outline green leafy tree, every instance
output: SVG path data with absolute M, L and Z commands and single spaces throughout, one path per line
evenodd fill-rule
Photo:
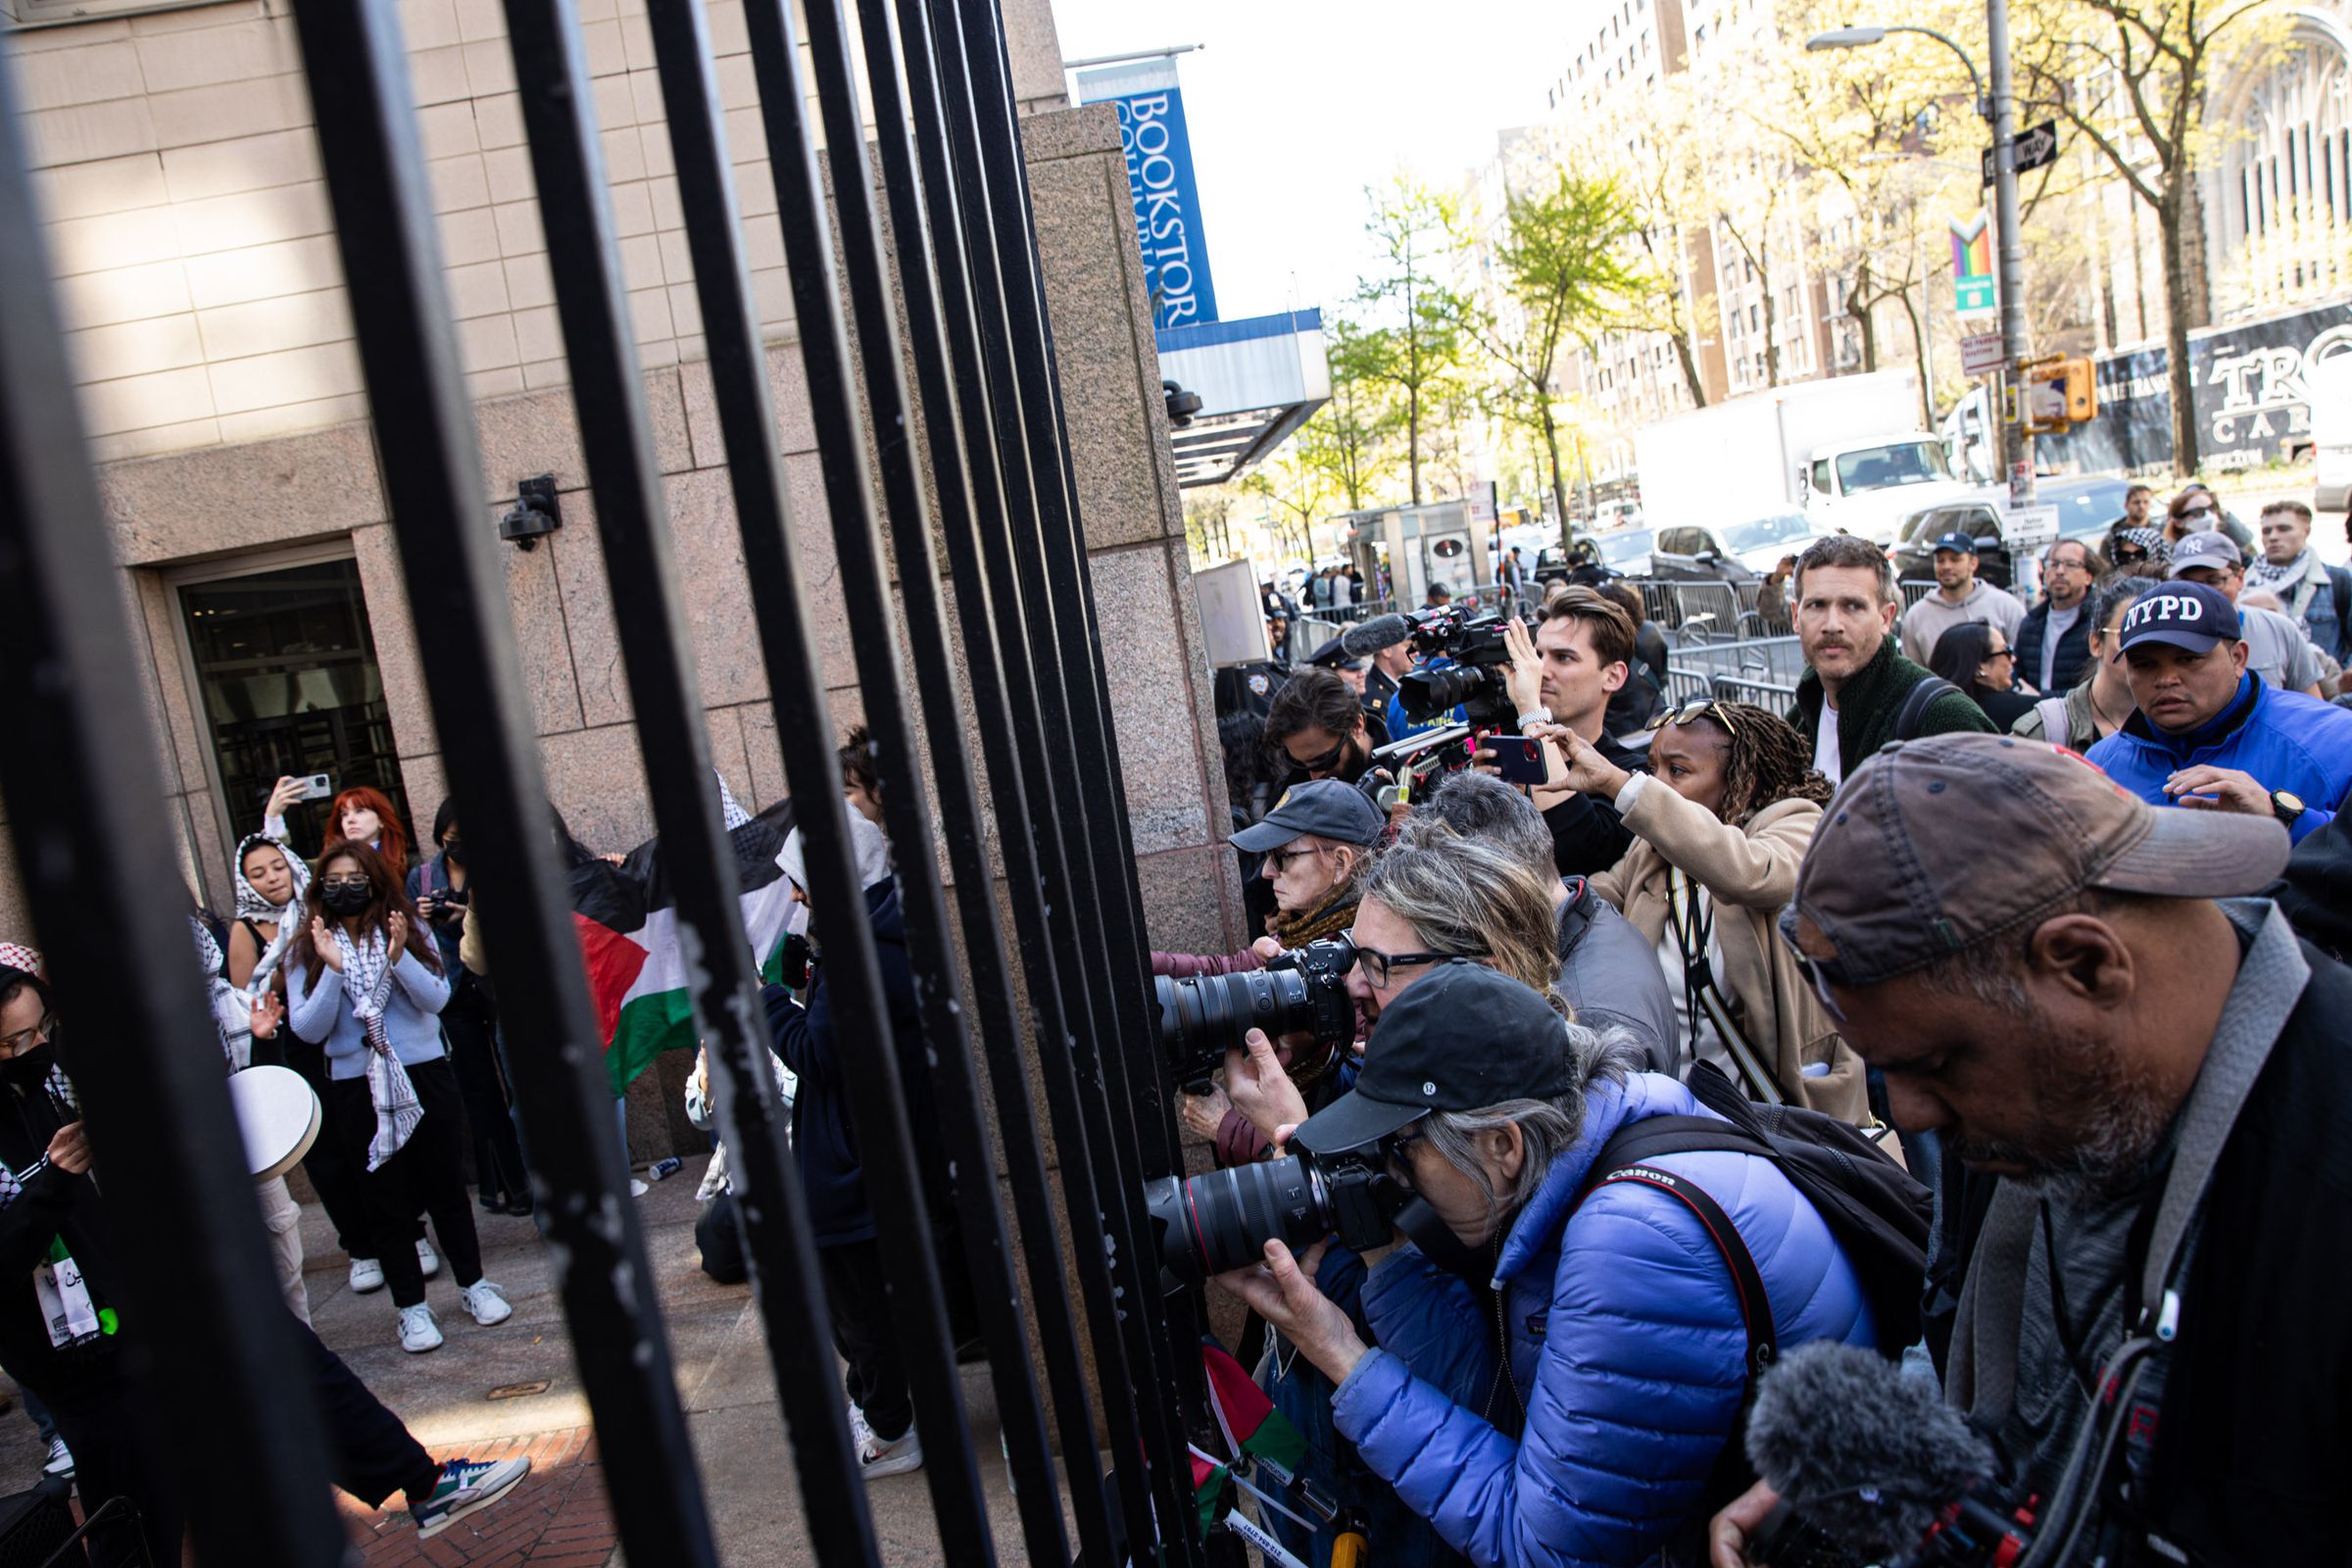
M 1504 401 L 1519 422 L 1529 422 L 1542 433 L 1558 516 L 1569 515 L 1560 460 L 1560 430 L 1555 411 L 1556 379 L 1563 348 L 1603 321 L 1608 302 L 1641 284 L 1624 252 L 1638 226 L 1631 206 L 1612 179 L 1555 168 L 1508 197 L 1501 235 L 1495 253 L 1499 296 L 1492 302 L 1465 301 L 1462 331 L 1501 372 L 1509 389 Z
M 1366 380 L 1385 386 L 1401 405 L 1409 498 L 1416 506 L 1424 500 L 1423 473 L 1427 430 L 1439 386 L 1460 369 L 1462 300 L 1447 274 L 1457 204 L 1450 196 L 1400 173 L 1385 192 L 1366 191 L 1373 209 L 1366 226 L 1385 260 L 1379 274 L 1359 280 L 1357 297 L 1375 323 L 1365 336 L 1357 365 Z
M 1403 420 L 1387 384 L 1370 372 L 1377 352 L 1369 334 L 1346 317 L 1334 316 L 1326 318 L 1325 336 L 1332 390 L 1330 399 L 1299 430 L 1290 445 L 1300 465 L 1323 474 L 1348 512 L 1371 508 L 1398 463 L 1396 435 Z

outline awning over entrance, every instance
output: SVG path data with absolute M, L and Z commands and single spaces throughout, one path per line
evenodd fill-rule
M 1201 398 L 1201 406 L 1187 427 L 1171 431 L 1180 486 L 1191 487 L 1222 483 L 1271 453 L 1330 398 L 1330 379 L 1318 309 L 1171 327 L 1155 332 L 1163 378 Z

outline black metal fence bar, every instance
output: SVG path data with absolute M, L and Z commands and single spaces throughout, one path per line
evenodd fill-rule
M 31 182 L 13 67 L 0 68 L 0 657 L 15 693 L 0 772 L 36 935 L 56 987 L 65 1018 L 57 1047 L 84 1105 L 125 1289 L 122 1322 L 153 1352 L 158 1424 L 175 1455 L 192 1528 L 206 1560 L 286 1568 L 336 1560 L 343 1533 L 328 1494 L 320 1425 L 307 1398 L 257 1398 L 254 1390 L 301 1388 L 289 1320 L 275 1290 L 242 1145 L 222 1082 L 224 1063 L 196 976 L 185 912 L 168 893 L 179 875 L 168 834 L 154 739 L 132 668 L 130 632 L 70 375 Z M 140 973 L 125 975 L 125 954 L 139 956 Z
M 1003 519 L 993 453 L 985 439 L 972 443 L 958 405 L 928 233 L 926 179 L 918 165 L 907 103 L 902 93 L 899 26 L 888 0 L 860 0 L 860 26 L 903 292 L 932 461 L 932 474 L 961 614 L 966 671 L 977 710 L 992 717 L 978 727 L 989 759 L 996 821 L 1029 953 L 1045 966 L 1031 969 L 1032 994 L 1045 999 L 1055 983 L 1036 890 L 1037 850 L 1018 717 L 1036 713 L 1030 687 L 1016 703 L 1007 684 L 980 552 L 973 481 L 989 486 Z M 1048 1196 L 1042 1150 L 1028 1095 L 1020 1019 L 992 889 L 964 867 L 985 870 L 977 809 L 961 824 L 969 775 L 957 751 L 956 780 L 941 779 L 942 800 L 957 803 L 949 815 L 951 858 L 957 858 L 958 886 L 1016 1200 L 1029 1251 L 1031 1295 L 1040 1303 L 1044 1343 L 1082 1540 L 1092 1560 L 1110 1561 L 1111 1544 L 1094 1431 L 1061 1254 L 1061 1235 Z M 880 257 L 858 298 L 869 386 L 896 388 L 898 361 Z M 916 641 L 918 679 L 934 712 L 932 731 L 959 731 L 948 640 Z M 1123 1387 L 1124 1356 L 1111 1311 L 1107 1264 L 1090 1270 L 1104 1307 L 1094 1320 L 1097 1352 L 1117 1387 Z M 1069 1086 L 1066 1030 L 1060 1027 L 1057 997 L 1045 1003 L 1055 1024 L 1040 1038 L 1056 1059 L 1044 1065 L 1051 1097 Z M 903 576 L 932 573 L 927 525 L 894 528 Z M 919 504 L 910 447 L 897 446 L 907 466 L 899 488 Z M 1071 1162 L 1084 1165 L 1083 1119 L 1072 1115 Z M 929 53 L 905 62 L 928 83 Z M 893 501 L 894 513 L 921 516 L 907 502 Z M 1093 1202 L 1080 1211 L 1093 1235 Z M 985 950 L 971 932 L 986 929 Z
M 595 500 L 595 517 L 650 790 L 688 965 L 690 1016 L 710 1056 L 742 1224 L 779 1397 L 790 1427 L 803 1496 L 845 1496 L 843 1507 L 808 1510 L 808 1526 L 824 1561 L 872 1564 L 879 1553 L 851 1447 L 847 1415 L 827 1358 L 806 1353 L 830 1338 L 804 1195 L 783 1142 L 757 976 L 741 913 L 735 856 L 721 819 L 694 663 L 680 607 L 667 515 L 608 207 L 600 140 L 575 11 L 559 0 L 508 0 L 507 16 L 579 424 Z M 723 163 L 710 67 L 694 7 L 664 9 L 664 87 L 672 138 Z M 831 979 L 846 1027 L 888 1032 L 858 889 L 844 931 L 827 930 Z M 827 722 L 796 594 L 762 638 L 776 643 L 792 689 L 781 710 Z M 724 256 L 713 270 L 712 292 L 722 305 L 732 276 L 739 323 L 747 322 L 740 258 Z M 840 799 L 804 760 L 795 779 L 815 817 Z M 856 871 L 836 864 L 830 872 L 858 891 Z M 731 207 L 707 215 L 735 233 Z M 828 871 L 811 853 L 811 877 Z M 683 12 L 684 59 L 675 35 Z
M 1083 774 L 1100 787 L 1072 797 L 1064 815 L 1076 825 L 1069 860 L 1075 918 L 1102 944 L 1102 993 L 1095 1037 L 1082 1040 L 1077 1061 L 1109 1107 L 1121 1176 L 1105 1211 L 1153 1306 L 1129 1317 L 1143 1328 L 1148 1415 L 1158 1426 L 1159 1449 L 1173 1454 L 1173 1472 L 1153 1461 L 1155 1486 L 1184 1491 L 1186 1433 L 1208 1437 L 1198 1355 L 1201 1328 L 1196 1299 L 1186 1295 L 1157 1299 L 1151 1262 L 1152 1238 L 1138 1196 L 1144 1179 L 1177 1169 L 1174 1125 L 1155 1054 L 1140 926 L 1133 913 L 1140 901 L 1105 692 L 1085 624 L 1091 597 L 1069 477 L 1028 193 L 1000 19 L 993 5 L 943 0 L 933 10 L 957 32 L 956 57 L 946 74 L 949 95 L 978 140 L 972 166 L 983 193 L 966 211 L 997 262 L 993 297 L 984 296 L 983 318 L 992 324 L 991 351 L 1005 357 L 1034 510 L 1012 529 L 1027 593 L 1033 650 L 1054 677 Z M 1129 1073 L 1128 1051 L 1138 1052 L 1141 1071 Z
M 1131 1371 L 1126 1336 L 1144 1334 L 1140 1312 L 1123 1309 L 1119 1298 L 1137 1298 L 1114 1278 L 1110 1251 L 1096 1239 L 1119 1233 L 1104 1215 L 1125 1187 L 1110 1146 L 1118 1135 L 1101 1096 L 1083 1091 L 1073 1062 L 1077 1037 L 1094 1038 L 1095 981 L 1104 968 L 1074 910 L 1064 851 L 1064 805 L 1056 797 L 1074 787 L 1059 760 L 1071 756 L 1057 690 L 1038 677 L 1011 547 L 1008 491 L 1028 480 L 1017 435 L 1003 425 L 991 383 L 1009 369 L 1006 360 L 988 360 L 978 329 L 974 288 L 983 268 L 994 278 L 994 257 L 966 252 L 931 18 L 922 0 L 897 0 L 906 50 L 906 64 L 929 224 L 971 475 L 974 526 L 967 536 L 950 528 L 947 541 L 958 599 L 975 612 L 965 617 L 976 684 L 1001 678 L 1007 710 L 1032 716 L 1028 731 L 982 728 L 998 819 L 1024 818 L 1030 831 L 1003 838 L 1013 909 L 1037 1030 L 1039 1071 L 1053 1118 L 1065 1202 L 1080 1246 L 1076 1256 L 1114 1451 L 1129 1456 L 1115 1496 L 1130 1540 L 1152 1539 L 1152 1501 L 1132 1457 L 1148 1450 L 1136 1400 L 1150 1387 Z M 895 201 L 913 181 L 892 167 L 887 181 Z M 897 220 L 902 248 L 918 229 L 911 217 Z M 1077 1440 L 1065 1435 L 1065 1458 Z M 972 152 L 968 135 L 956 151 Z
M 959 1052 L 966 1078 L 971 1071 L 930 820 L 903 690 L 902 666 L 865 443 L 865 432 L 839 292 L 825 183 L 818 172 L 815 126 L 808 119 L 790 0 L 754 0 L 747 8 L 747 26 L 802 340 L 802 350 L 844 598 L 870 612 L 846 617 L 865 712 L 882 774 L 884 822 L 902 851 L 898 863 L 912 968 L 934 1055 Z M 964 1425 L 963 1404 L 933 1257 L 926 1247 L 885 1247 L 884 1261 L 894 1269 L 892 1303 L 920 1426 L 958 1435 L 956 1447 L 925 1463 L 944 1549 L 951 1561 L 993 1562 L 996 1555 Z M 845 230 L 869 201 L 855 85 L 829 72 L 817 84 L 821 110 L 830 125 L 846 115 L 853 131 L 829 147 Z M 897 424 L 875 432 L 884 445 L 907 441 L 902 386 Z M 860 1120 L 860 1146 L 870 1155 L 883 1123 Z M 953 721 L 933 746 L 959 744 Z M 993 1180 L 993 1162 L 983 1157 L 979 1179 Z M 906 1218 L 923 1211 L 891 1205 Z
M 395 10 L 375 0 L 297 0 L 296 17 L 413 620 L 454 796 L 465 801 L 473 870 L 482 883 L 486 945 L 499 978 L 510 1063 L 576 1362 L 604 1450 L 604 1473 L 622 1544 L 632 1561 L 714 1566 L 716 1557 L 641 1234 L 628 1195 L 594 1014 L 552 837 L 550 812 L 499 564 L 491 556 L 471 412 L 456 352 L 434 216 Z
M 834 201 L 891 528 L 889 539 L 902 584 L 927 586 L 938 580 L 931 526 L 903 369 L 892 267 L 884 249 L 865 148 L 856 66 L 841 0 L 808 0 L 806 11 L 833 178 Z M 1051 1464 L 1040 1397 L 1028 1364 L 1022 1309 L 996 1198 L 995 1158 L 980 1111 L 981 1095 L 953 990 L 944 985 L 927 994 L 940 1122 L 951 1155 L 971 1177 L 956 1184 L 974 1285 L 990 1330 L 992 1366 L 1032 1560 L 1066 1561 L 1068 1544 Z M 980 1022 L 996 1059 L 1014 1068 L 997 1084 L 999 1114 L 1010 1116 L 1006 1136 L 1031 1145 L 1031 1160 L 1006 1168 L 1044 1230 L 1031 1233 L 1033 1250 L 1056 1245 L 1018 1051 L 1018 1025 L 976 788 L 961 730 L 968 701 L 944 628 L 912 634 L 910 653 L 971 970 L 981 994 Z M 918 224 L 899 276 L 909 322 L 932 328 L 914 339 L 917 370 L 944 394 L 945 372 L 914 185 L 900 194 Z M 960 531 L 970 525 L 954 403 L 942 395 L 928 444 L 942 508 Z M 940 974 L 956 978 L 934 865 L 927 862 L 906 882 L 917 942 L 930 930 L 942 944 Z M 886 10 L 881 31 L 864 33 L 875 102 L 899 118 L 897 68 Z M 1066 1294 L 1038 1306 L 1075 1373 L 1075 1338 Z M 984 702 L 975 707 L 983 727 L 1011 728 L 1019 715 Z M 1000 822 L 1000 832 L 1027 832 L 1026 821 Z M 1095 1456 L 1084 1450 L 1075 1459 L 1091 1475 Z M 920 790 L 909 790 L 908 810 L 920 813 Z

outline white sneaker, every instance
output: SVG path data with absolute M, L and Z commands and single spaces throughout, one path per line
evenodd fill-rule
M 512 1316 L 513 1308 L 498 1285 L 485 1279 L 461 1291 L 461 1300 L 477 1324 L 484 1327 L 496 1326 Z
M 74 1476 L 76 1467 L 74 1458 L 62 1436 L 49 1440 L 43 1472 L 46 1476 L 70 1478 Z
M 350 1262 L 349 1279 L 350 1288 L 356 1294 L 370 1294 L 384 1288 L 385 1278 L 380 1261 L 373 1258 L 353 1257 Z
M 867 1448 L 876 1445 L 877 1441 L 864 1416 L 861 1406 L 854 1401 L 847 1406 L 853 1444 L 853 1451 L 862 1454 Z
M 860 1450 L 861 1473 L 870 1478 L 900 1474 L 919 1468 L 924 1460 L 917 1430 L 911 1425 L 898 1440 L 884 1442 L 870 1437 Z
M 420 1237 L 416 1244 L 416 1248 L 418 1264 L 423 1277 L 428 1280 L 437 1277 L 442 1265 L 440 1257 L 424 1238 Z
M 418 1304 L 401 1309 L 399 1338 L 403 1349 L 411 1353 L 423 1353 L 440 1348 L 445 1340 L 437 1325 L 436 1317 L 428 1304 Z

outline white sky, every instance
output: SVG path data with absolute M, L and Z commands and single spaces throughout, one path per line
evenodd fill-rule
M 1178 58 L 1219 317 L 1235 319 L 1289 309 L 1340 305 L 1371 263 L 1363 242 L 1364 186 L 1382 184 L 1400 165 L 1446 183 L 1494 155 L 1496 131 L 1542 118 L 1544 86 L 1568 56 L 1567 5 L 1520 0 L 1199 0 L 1185 8 L 1152 8 L 1127 0 L 1053 0 L 1065 61 L 1192 42 L 1206 46 Z

